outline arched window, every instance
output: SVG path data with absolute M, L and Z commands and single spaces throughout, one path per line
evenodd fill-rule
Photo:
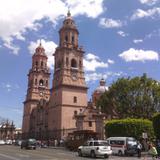
M 74 43 L 74 36 L 72 36 L 72 43 Z
M 92 127 L 92 121 L 89 121 L 89 127 Z
M 82 63 L 80 59 L 79 64 L 80 69 L 82 67 Z
M 39 85 L 42 86 L 43 86 L 44 82 L 42 79 L 39 81 Z
M 66 57 L 66 64 L 68 67 L 69 62 L 68 57 Z
M 76 68 L 77 68 L 77 63 L 75 59 L 72 59 L 71 62 L 71 67 Z
M 35 79 L 35 85 L 37 85 L 37 79 Z
M 61 68 L 61 61 L 59 59 L 58 63 L 57 68 Z
M 46 80 L 46 86 L 48 86 L 48 80 Z
M 41 67 L 43 67 L 43 61 L 41 61 Z
M 68 42 L 68 36 L 66 34 L 65 39 L 65 41 Z
M 75 115 L 77 115 L 77 111 L 75 109 L 74 114 Z
M 75 95 L 73 98 L 73 103 L 77 103 L 77 97 Z
M 38 66 L 38 61 L 37 62 L 36 60 L 35 65 Z

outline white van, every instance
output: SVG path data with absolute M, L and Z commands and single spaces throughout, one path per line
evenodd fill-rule
M 118 154 L 119 156 L 126 155 L 132 155 L 137 154 L 137 140 L 135 138 L 131 137 L 109 137 L 107 140 L 112 149 L 113 154 Z

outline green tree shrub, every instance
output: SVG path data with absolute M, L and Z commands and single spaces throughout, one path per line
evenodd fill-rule
M 160 112 L 158 113 L 156 113 L 153 117 L 152 122 L 153 120 L 153 126 L 155 134 L 155 135 L 159 140 L 160 138 Z
M 108 91 L 107 91 L 101 96 L 96 105 L 96 106 L 101 108 L 102 112 L 106 113 L 106 114 L 111 116 L 111 118 L 117 117 L 118 119 L 131 118 L 135 118 L 152 119 L 153 115 L 153 114 L 157 112 L 157 110 L 160 110 L 160 82 L 157 81 L 150 78 L 148 78 L 146 74 L 142 74 L 144 75 L 140 77 L 128 78 L 121 78 L 119 79 L 110 86 Z
M 128 137 L 135 137 L 137 139 L 141 139 L 142 137 L 142 133 L 145 132 L 147 133 L 149 139 L 153 139 L 154 137 L 154 131 L 152 123 L 152 121 L 145 119 L 122 119 L 118 120 L 113 120 L 107 121 L 105 125 L 106 137 L 119 137 L 123 136 Z

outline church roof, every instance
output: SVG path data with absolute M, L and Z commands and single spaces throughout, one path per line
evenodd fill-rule
M 67 15 L 64 21 L 63 20 L 63 25 L 61 29 L 59 30 L 66 29 L 73 29 L 77 31 L 78 32 L 75 22 L 71 15 L 70 11 L 68 11 Z
M 100 80 L 100 84 L 95 90 L 95 92 L 99 93 L 103 93 L 108 90 L 108 86 L 106 86 L 106 82 L 103 78 Z
M 44 47 L 42 46 L 41 41 L 39 45 L 36 49 L 35 52 L 34 56 L 35 55 L 39 55 L 46 56 Z

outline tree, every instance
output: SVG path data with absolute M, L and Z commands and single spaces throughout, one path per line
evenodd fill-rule
M 146 74 L 142 74 L 144 75 L 140 77 L 130 78 L 121 78 L 112 84 L 108 91 L 107 91 L 102 95 L 97 103 L 97 106 L 101 106 L 102 112 L 104 112 L 108 115 L 111 115 L 111 118 L 115 116 L 118 118 L 125 118 L 129 117 L 136 118 L 146 118 L 151 119 L 154 113 L 160 110 L 160 83 L 150 78 L 148 78 Z
M 153 126 L 155 134 L 158 139 L 160 139 L 160 112 L 158 113 L 156 113 L 153 117 L 152 122 L 153 120 Z
M 149 139 L 153 139 L 154 137 L 154 132 L 153 128 L 152 121 L 145 119 L 124 119 L 122 120 L 113 120 L 107 121 L 105 126 L 106 134 L 107 137 L 111 137 L 111 136 L 115 137 L 119 136 L 126 137 L 134 137 L 138 139 L 141 139 L 142 137 L 142 133 L 146 132 L 147 134 Z

